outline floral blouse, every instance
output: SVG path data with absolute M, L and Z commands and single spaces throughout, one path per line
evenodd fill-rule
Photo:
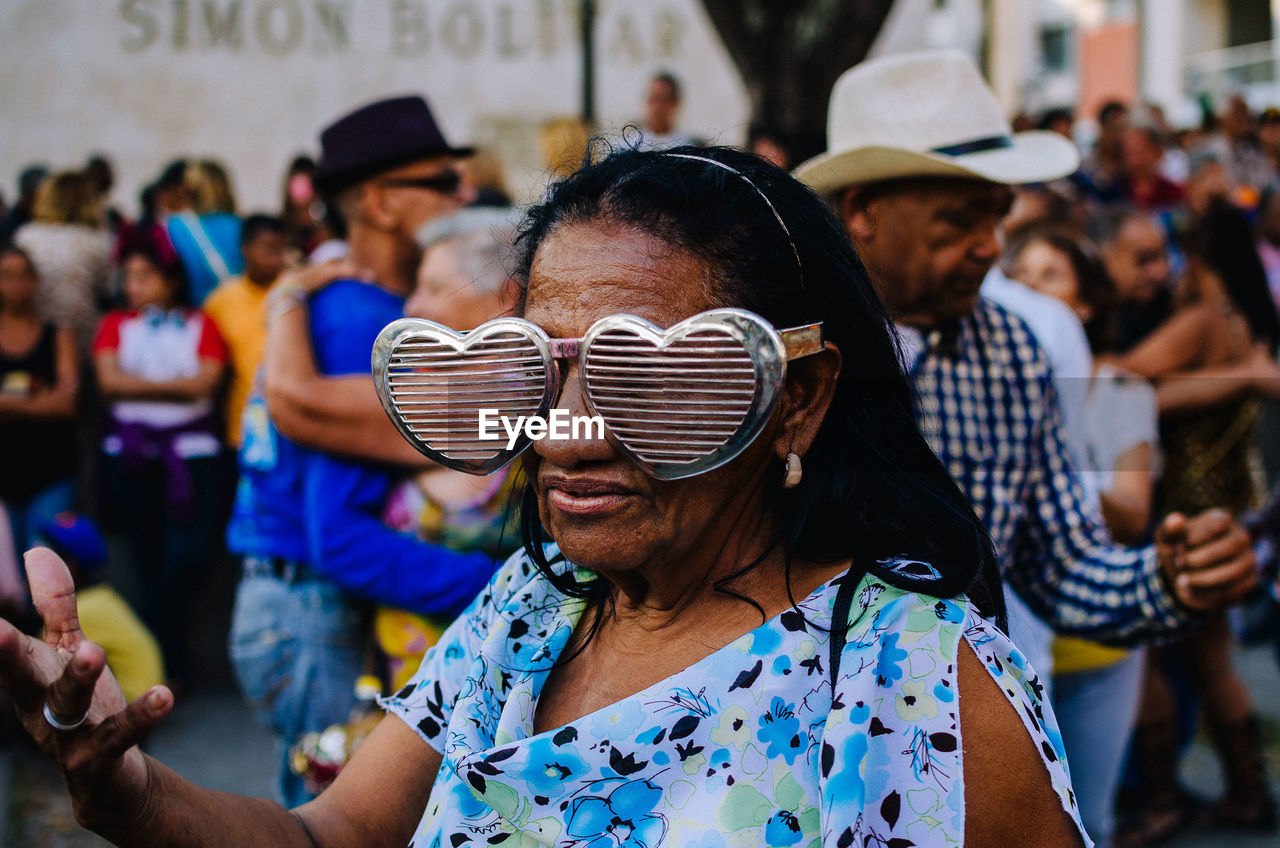
M 834 700 L 828 674 L 827 630 L 841 577 L 834 578 L 791 609 L 663 681 L 561 728 L 534 734 L 533 721 L 538 695 L 586 603 L 557 592 L 519 550 L 427 656 L 416 676 L 383 704 L 443 755 L 443 762 L 410 848 L 453 848 L 488 845 L 593 848 L 680 846 L 832 846 L 953 846 L 964 842 L 964 791 L 956 680 L 957 645 L 963 637 L 1012 703 L 1036 746 L 1064 807 L 1080 826 L 1058 729 L 1034 672 L 1006 636 L 978 615 L 964 598 L 943 600 L 900 590 L 867 575 L 856 589 Z M 572 568 L 552 545 L 547 556 L 557 570 Z M 919 569 L 921 563 L 884 562 L 889 569 Z

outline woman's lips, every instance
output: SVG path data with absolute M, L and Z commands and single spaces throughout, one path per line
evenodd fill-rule
M 550 489 L 546 492 L 549 505 L 562 512 L 575 515 L 599 515 L 614 512 L 622 508 L 629 496 L 618 494 L 581 496 L 572 494 L 560 489 Z
M 549 505 L 561 512 L 574 515 L 601 515 L 621 510 L 634 493 L 610 481 L 584 478 L 576 479 L 549 476 L 541 481 Z

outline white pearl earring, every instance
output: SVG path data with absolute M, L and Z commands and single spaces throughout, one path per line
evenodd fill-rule
M 803 473 L 800 456 L 793 452 L 788 452 L 786 459 L 786 471 L 783 483 L 783 487 L 788 489 L 796 487 L 802 479 L 802 473 Z

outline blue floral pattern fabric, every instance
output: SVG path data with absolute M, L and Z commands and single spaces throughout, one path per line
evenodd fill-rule
M 825 584 L 793 608 L 665 680 L 561 728 L 533 733 L 537 697 L 586 603 L 560 594 L 521 551 L 514 554 L 484 592 L 429 652 L 416 676 L 383 704 L 443 754 L 443 762 L 410 848 L 458 848 L 462 846 L 562 846 L 566 848 L 788 846 L 810 848 L 950 846 L 963 844 L 964 794 L 955 658 L 964 638 L 1013 705 L 1040 753 L 1062 805 L 1079 824 L 1059 733 L 1034 672 L 1008 638 L 976 613 L 965 598 L 939 599 L 897 589 L 869 575 L 857 585 L 834 694 L 828 670 L 828 630 L 841 576 Z M 917 575 L 922 563 L 889 561 L 883 566 Z M 556 570 L 572 568 L 552 545 L 547 554 Z

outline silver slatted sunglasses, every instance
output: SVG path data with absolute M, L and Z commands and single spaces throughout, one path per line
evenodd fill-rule
M 662 480 L 680 479 L 709 471 L 732 460 L 755 438 L 775 408 L 788 362 L 823 350 L 822 323 L 777 331 L 761 317 L 746 310 L 726 308 L 699 313 L 665 330 L 632 314 L 608 316 L 594 323 L 581 339 L 550 339 L 539 326 L 520 318 L 496 318 L 465 334 L 424 319 L 405 318 L 389 324 L 376 339 L 372 360 L 375 383 L 382 405 L 400 432 L 422 453 L 448 468 L 483 475 L 505 466 L 531 444 L 530 431 L 505 429 L 513 422 L 546 419 L 561 390 L 561 371 L 555 360 L 579 359 L 585 405 L 619 449 L 649 475 Z

